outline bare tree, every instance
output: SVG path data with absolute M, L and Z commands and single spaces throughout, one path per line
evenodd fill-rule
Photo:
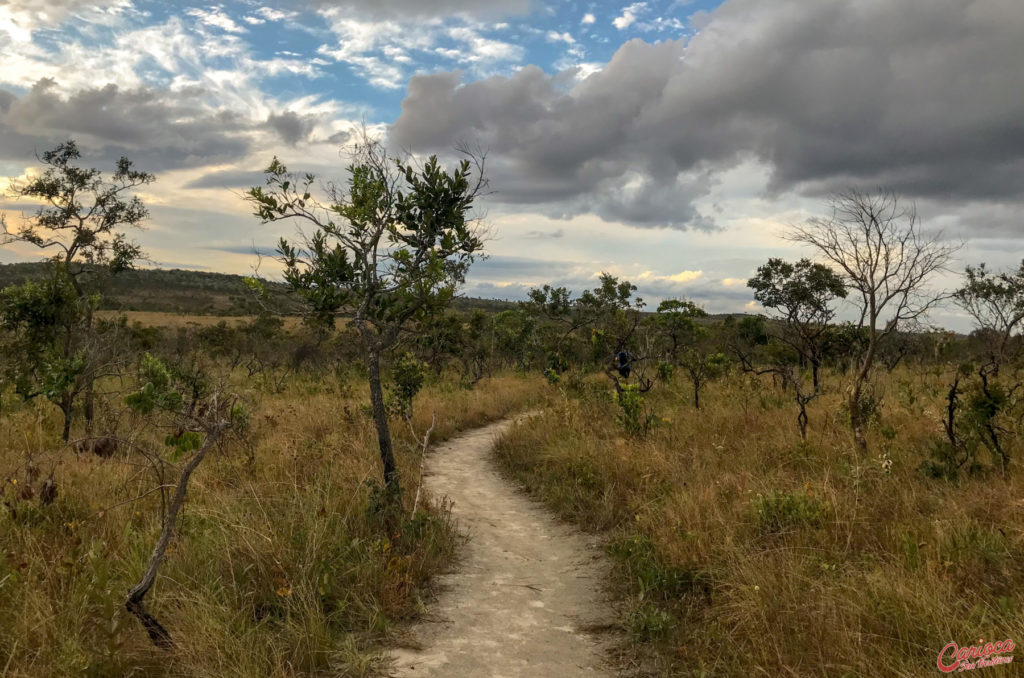
M 925 234 L 913 204 L 906 205 L 893 191 L 880 189 L 872 194 L 853 190 L 833 196 L 830 201 L 831 214 L 791 228 L 786 239 L 811 246 L 838 269 L 849 291 L 848 299 L 858 309 L 860 326 L 867 330 L 867 343 L 857 361 L 848 394 L 851 427 L 856 445 L 863 453 L 867 448 L 862 395 L 870 374 L 880 343 L 899 328 L 918 322 L 947 295 L 930 289 L 927 284 L 934 274 L 945 269 L 960 245 L 944 241 L 941 234 Z

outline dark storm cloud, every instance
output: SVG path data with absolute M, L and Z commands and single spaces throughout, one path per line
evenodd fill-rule
M 237 114 L 209 109 L 199 102 L 204 93 L 199 89 L 171 92 L 146 89 L 121 89 L 113 84 L 66 94 L 59 92 L 53 80 L 41 80 L 22 98 L 8 99 L 5 109 L 0 105 L 0 157 L 23 160 L 69 137 L 77 138 L 85 147 L 101 147 L 103 159 L 114 159 L 123 154 L 128 155 L 142 168 L 154 171 L 192 167 L 238 159 L 248 152 L 250 141 L 246 133 L 255 126 Z
M 495 199 L 516 203 L 546 203 L 550 212 L 571 215 L 585 210 L 639 226 L 710 227 L 710 222 L 693 208 L 693 201 L 708 193 L 716 173 L 752 157 L 771 167 L 770 191 L 818 194 L 849 186 L 889 186 L 912 197 L 943 201 L 1018 202 L 1024 197 L 1024 13 L 1016 0 L 938 0 L 926 3 L 839 0 L 801 1 L 729 0 L 713 12 L 695 16 L 696 35 L 690 40 L 649 44 L 636 39 L 623 45 L 604 69 L 568 90 L 562 77 L 529 66 L 512 75 L 461 85 L 457 74 L 414 76 L 390 138 L 395 144 L 415 149 L 444 150 L 463 138 L 478 139 L 491 153 Z
M 286 111 L 279 114 L 269 114 L 267 121 L 268 126 L 277 133 L 284 142 L 293 146 L 309 137 L 316 120 L 315 116 L 298 114 L 292 111 Z

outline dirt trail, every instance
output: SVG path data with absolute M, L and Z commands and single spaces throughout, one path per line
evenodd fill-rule
M 391 676 L 441 676 L 450 678 L 611 676 L 602 659 L 601 641 L 583 629 L 607 623 L 613 618 L 598 587 L 606 566 L 595 541 L 556 521 L 549 513 L 503 478 L 491 456 L 494 439 L 513 423 L 510 419 L 468 433 L 437 447 L 427 459 L 424 483 L 434 497 L 448 496 L 453 502 L 453 515 L 469 539 L 456 572 L 441 577 L 442 592 L 438 601 L 430 607 L 426 620 L 412 629 L 410 648 L 392 651 Z

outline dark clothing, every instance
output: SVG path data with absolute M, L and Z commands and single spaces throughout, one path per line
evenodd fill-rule
M 622 377 L 629 378 L 631 371 L 631 363 L 634 356 L 629 352 L 622 351 L 618 353 L 616 357 L 617 363 L 617 370 Z

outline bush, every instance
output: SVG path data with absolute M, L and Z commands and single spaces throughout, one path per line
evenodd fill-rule
M 819 527 L 827 516 L 826 506 L 818 499 L 806 492 L 795 493 L 772 490 L 763 494 L 759 493 L 752 503 L 759 529 L 766 533 L 778 533 L 792 527 Z
M 639 437 L 647 434 L 654 418 L 645 410 L 645 399 L 641 393 L 637 384 L 629 384 L 620 390 L 614 393 L 614 399 L 621 409 L 618 419 L 628 434 Z

